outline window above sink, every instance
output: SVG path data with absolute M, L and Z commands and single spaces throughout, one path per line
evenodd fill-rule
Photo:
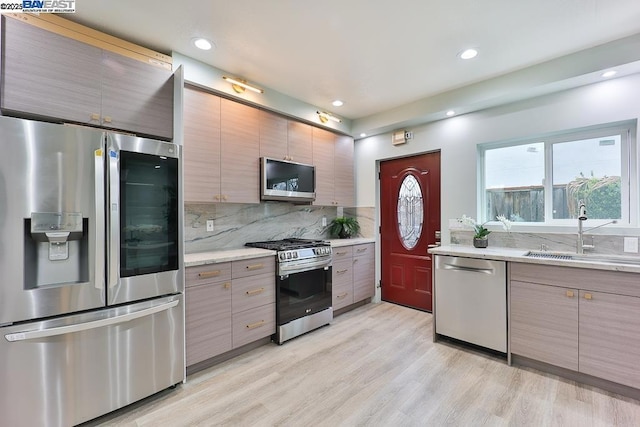
M 479 145 L 479 215 L 483 221 L 491 220 L 498 215 L 504 215 L 516 224 L 555 226 L 574 226 L 578 215 L 578 200 L 585 200 L 591 227 L 615 219 L 620 227 L 636 226 L 637 222 L 638 186 L 637 170 L 636 129 L 637 124 L 634 120 L 591 127 L 514 141 Z

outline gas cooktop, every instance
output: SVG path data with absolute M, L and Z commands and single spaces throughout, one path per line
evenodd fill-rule
M 260 242 L 250 242 L 245 244 L 245 246 L 253 247 L 271 250 L 282 251 L 309 248 L 330 246 L 330 243 L 322 240 L 291 238 L 286 239 Z

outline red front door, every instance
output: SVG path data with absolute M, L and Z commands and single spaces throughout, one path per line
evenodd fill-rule
M 382 299 L 387 301 L 428 311 L 432 311 L 432 289 L 431 256 L 427 253 L 428 245 L 436 243 L 435 235 L 440 229 L 440 151 L 420 155 L 381 162 L 380 167 L 381 193 L 380 197 L 381 215 L 381 255 Z

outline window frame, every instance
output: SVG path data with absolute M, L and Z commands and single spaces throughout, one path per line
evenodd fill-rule
M 614 135 L 620 135 L 621 143 L 621 217 L 618 221 L 617 227 L 635 227 L 638 222 L 638 167 L 636 139 L 637 120 L 629 120 L 552 133 L 514 140 L 477 144 L 478 160 L 477 216 L 482 222 L 497 223 L 495 218 L 487 218 L 486 207 L 487 201 L 485 183 L 486 172 L 485 167 L 485 153 L 490 150 L 536 143 L 544 143 L 544 222 L 518 222 L 513 225 L 541 227 L 558 227 L 575 226 L 576 219 L 553 219 L 553 157 L 552 153 L 554 144 L 597 138 Z M 594 225 L 607 222 L 607 219 L 592 219 L 589 224 Z

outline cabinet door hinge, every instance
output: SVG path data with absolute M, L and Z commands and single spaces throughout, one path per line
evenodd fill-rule
M 381 230 L 381 226 L 379 226 L 379 233 L 380 235 L 382 231 Z

